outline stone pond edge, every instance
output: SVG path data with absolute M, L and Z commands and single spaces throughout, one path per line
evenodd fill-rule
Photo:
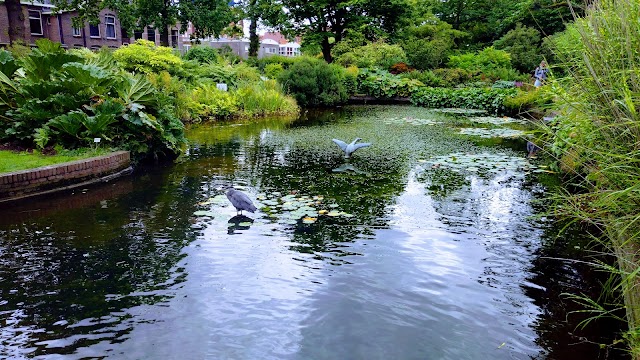
M 118 177 L 126 175 L 132 172 L 130 153 L 126 151 L 118 151 L 106 155 L 30 169 L 0 174 L 0 203 L 66 190 L 112 180 Z

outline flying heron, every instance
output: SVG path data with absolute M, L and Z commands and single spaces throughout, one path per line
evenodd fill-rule
M 340 140 L 336 139 L 332 139 L 332 141 L 338 145 L 345 153 L 345 157 L 348 158 L 357 150 L 361 148 L 370 146 L 372 144 L 368 143 L 356 143 L 362 139 L 360 138 L 355 138 L 352 143 L 348 144 Z
M 246 194 L 235 189 L 230 187 L 226 190 L 225 194 L 231 203 L 236 209 L 241 214 L 243 210 L 253 213 L 257 210 L 250 198 Z

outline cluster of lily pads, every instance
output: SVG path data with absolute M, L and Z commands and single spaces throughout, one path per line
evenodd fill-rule
M 384 124 L 400 124 L 423 125 L 435 125 L 442 124 L 442 122 L 431 119 L 416 118 L 408 117 L 395 117 L 391 118 L 384 119 Z
M 314 223 L 322 216 L 351 218 L 353 215 L 338 210 L 338 205 L 334 203 L 325 204 L 323 196 L 311 196 L 294 194 L 282 195 L 281 193 L 275 192 L 270 194 L 258 194 L 256 198 L 259 202 L 261 211 L 265 213 L 270 218 L 277 219 L 286 224 L 292 225 L 296 224 L 300 221 L 305 224 L 310 224 Z
M 521 124 L 528 124 L 525 120 L 516 119 L 508 117 L 498 117 L 484 116 L 479 117 L 472 117 L 468 119 L 471 121 L 477 123 L 497 125 L 514 124 L 512 123 Z
M 478 136 L 484 138 L 491 138 L 495 137 L 508 138 L 515 138 L 524 136 L 524 131 L 505 128 L 497 128 L 493 129 L 481 128 L 461 128 L 459 133 L 466 135 Z
M 535 167 L 522 157 L 511 156 L 504 153 L 498 153 L 494 154 L 488 153 L 471 154 L 459 153 L 453 153 L 448 155 L 435 157 L 428 160 L 422 160 L 422 162 L 431 164 L 431 169 L 443 168 L 447 168 L 455 172 L 465 172 L 474 173 L 478 172 L 497 173 L 508 170 L 530 170 Z
M 487 110 L 474 109 L 452 108 L 443 108 L 441 109 L 430 109 L 430 111 L 435 112 L 452 114 L 463 115 L 472 115 L 485 114 Z

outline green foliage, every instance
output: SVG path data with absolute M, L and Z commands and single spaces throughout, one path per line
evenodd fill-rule
M 274 55 L 265 57 L 256 60 L 256 65 L 260 71 L 264 72 L 267 65 L 272 64 L 277 64 L 281 65 L 283 69 L 288 69 L 291 65 L 295 63 L 297 58 L 291 57 L 287 57 L 279 55 Z
M 242 86 L 237 91 L 237 97 L 241 108 L 245 116 L 285 115 L 295 115 L 300 111 L 294 99 L 285 95 L 279 85 L 275 80 L 268 80 Z
M 351 66 L 356 66 L 360 68 L 378 68 L 387 70 L 395 64 L 407 61 L 407 57 L 403 49 L 398 45 L 391 45 L 379 40 L 378 42 L 372 43 L 356 48 L 349 52 L 343 54 L 336 58 L 336 63 L 337 63 L 346 67 Z
M 325 60 L 331 62 L 333 59 L 331 53 L 332 48 L 346 36 L 349 29 L 366 33 L 367 39 L 378 38 L 380 33 L 390 34 L 409 8 L 407 0 L 390 0 L 384 1 L 372 0 L 350 1 L 332 0 L 324 1 L 281 0 L 278 5 L 279 15 L 275 14 L 267 21 L 268 25 L 279 26 L 284 32 L 304 37 L 303 42 L 318 44 Z M 394 59 L 385 68 L 395 63 L 407 60 L 405 59 Z
M 482 71 L 493 70 L 501 68 L 511 68 L 511 55 L 505 51 L 496 49 L 492 47 L 488 47 L 475 53 L 468 53 L 460 55 L 454 55 L 449 57 L 448 66 L 451 68 L 458 68 L 470 71 Z
M 321 106 L 329 106 L 339 104 L 346 102 L 348 95 L 344 79 L 344 68 L 332 64 L 328 64 L 322 60 L 307 57 L 303 57 L 298 60 L 288 69 L 281 73 L 278 79 L 288 93 L 294 96 L 300 106 L 306 107 Z
M 471 80 L 472 76 L 471 72 L 464 69 L 456 68 L 451 69 L 445 68 L 437 69 L 432 71 L 432 74 L 441 79 L 442 86 L 447 87 L 454 87 L 457 85 L 465 83 Z
M 428 13 L 418 17 L 414 20 L 415 25 L 409 26 L 400 33 L 401 38 L 400 44 L 406 53 L 409 64 L 415 68 L 421 70 L 437 68 L 444 64 L 453 49 L 454 49 L 456 40 L 464 37 L 464 33 L 460 31 L 453 29 L 451 25 L 438 19 L 432 13 Z
M 19 142 L 27 147 L 37 146 L 42 148 L 52 143 L 69 148 L 82 147 L 92 143 L 94 137 L 101 137 L 111 147 L 131 150 L 136 158 L 157 154 L 176 155 L 184 141 L 182 123 L 177 120 L 168 106 L 157 101 L 162 98 L 144 77 L 123 72 L 115 67 L 109 53 L 101 53 L 94 57 L 86 58 L 66 52 L 57 44 L 40 40 L 37 47 L 27 57 L 17 60 L 23 69 L 21 74 L 10 78 L 3 74 L 0 78 L 0 96 L 6 106 L 2 115 L 12 121 L 0 121 L 0 141 Z
M 195 46 L 190 48 L 184 56 L 184 60 L 192 60 L 196 61 L 201 64 L 213 63 L 217 63 L 219 60 L 217 50 L 209 46 Z
M 411 95 L 414 91 L 425 86 L 418 80 L 399 77 L 383 70 L 375 70 L 373 71 L 365 69 L 358 74 L 359 82 L 358 93 L 369 95 L 378 98 L 407 97 Z
M 220 90 L 213 84 L 204 84 L 197 87 L 191 92 L 191 96 L 197 104 L 197 115 L 203 120 L 211 120 L 225 118 L 229 117 L 238 111 L 238 99 L 231 93 Z
M 543 59 L 541 52 L 542 50 L 540 46 L 541 40 L 539 31 L 534 28 L 524 26 L 517 24 L 516 28 L 508 32 L 493 44 L 496 49 L 507 51 L 511 56 L 511 62 L 516 69 L 524 73 L 530 73 Z
M 171 73 L 175 73 L 181 69 L 183 62 L 181 58 L 174 53 L 172 48 L 160 46 L 156 46 L 153 42 L 147 40 L 139 39 L 134 43 L 119 48 L 113 53 L 114 57 L 124 69 L 132 72 L 148 74 L 153 73 L 157 73 L 163 71 L 167 71 Z
M 515 96 L 506 98 L 504 102 L 505 106 L 511 114 L 516 114 L 524 113 L 533 109 L 543 109 L 549 107 L 552 103 L 552 94 L 546 89 L 541 88 L 528 91 L 519 90 Z
M 265 76 L 266 76 L 271 79 L 277 79 L 277 78 L 284 70 L 282 64 L 276 63 L 270 63 L 272 64 L 267 64 L 264 69 Z
M 346 90 L 349 95 L 355 94 L 357 91 L 358 81 L 359 69 L 354 66 L 346 68 L 344 73 L 345 77 L 344 78 L 344 82 Z
M 445 83 L 442 77 L 438 76 L 432 71 L 426 70 L 428 71 L 413 71 L 405 73 L 400 74 L 399 77 L 410 79 L 414 79 L 419 81 L 428 87 L 443 87 Z
M 436 88 L 422 88 L 412 93 L 411 100 L 415 105 L 423 106 L 431 108 L 461 108 L 485 110 L 495 114 L 504 114 L 507 110 L 504 104 L 505 98 L 513 96 L 517 93 L 517 89 L 501 89 L 479 88 L 452 89 Z

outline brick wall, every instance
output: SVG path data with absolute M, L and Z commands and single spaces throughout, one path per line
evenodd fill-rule
M 0 44 L 9 44 L 10 41 L 8 32 L 9 26 L 8 13 L 7 15 L 6 5 L 5 7 L 4 4 L 0 5 Z
M 54 165 L 28 170 L 0 174 L 0 202 L 5 200 L 27 196 L 54 189 L 67 187 L 76 184 L 98 179 L 130 167 L 130 153 L 125 151 L 120 151 L 108 155 Z

